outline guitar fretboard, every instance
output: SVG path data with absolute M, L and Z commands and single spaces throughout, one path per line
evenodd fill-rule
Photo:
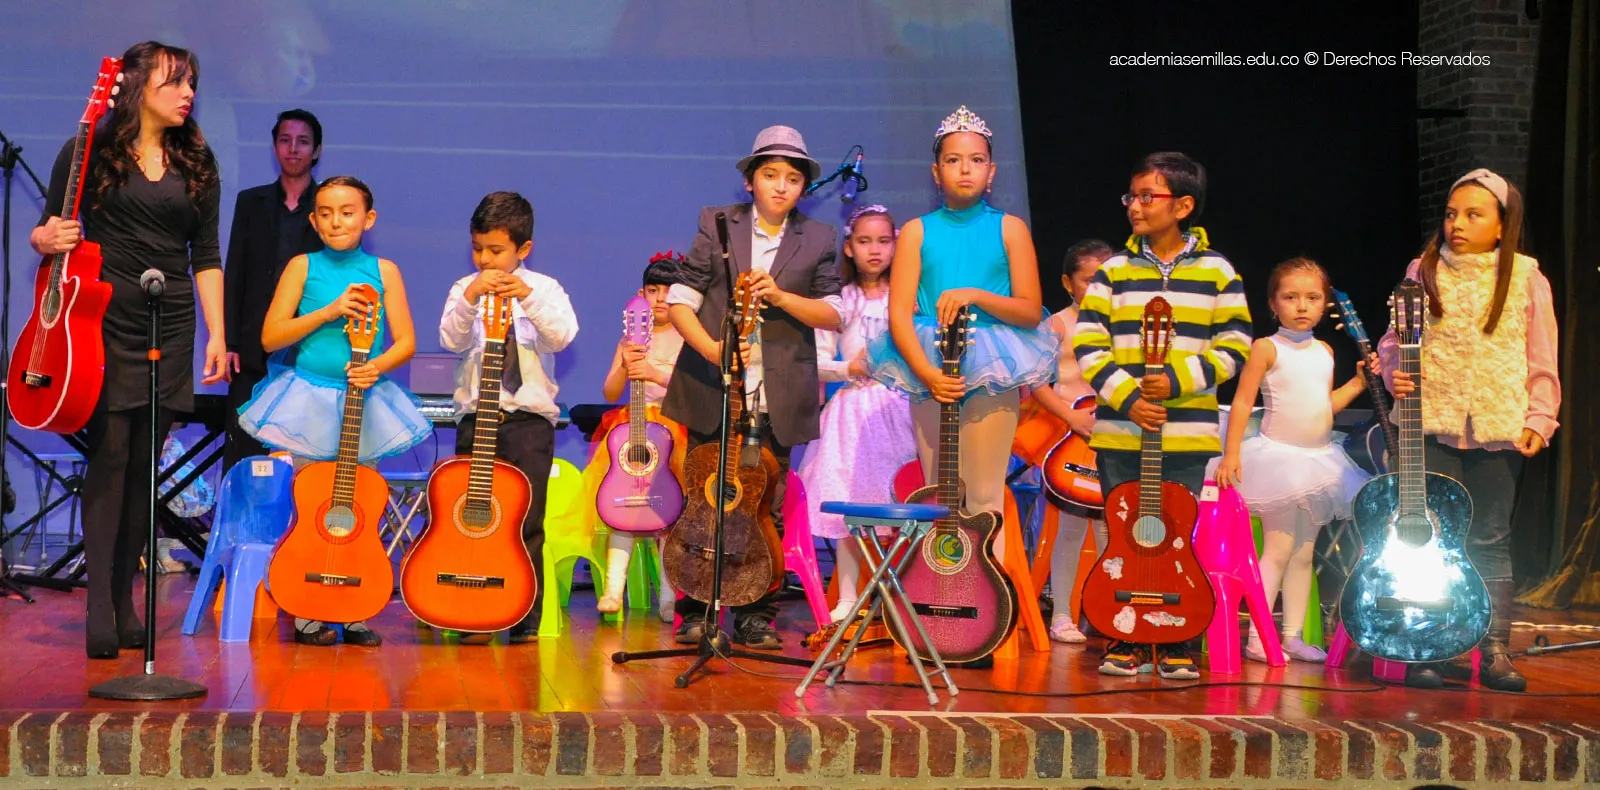
M 1400 370 L 1410 375 L 1415 387 L 1414 392 L 1396 400 L 1394 408 L 1395 421 L 1399 423 L 1399 436 L 1396 456 L 1398 466 L 1399 510 L 1402 515 L 1424 516 L 1426 512 L 1426 478 L 1423 443 L 1422 410 L 1421 345 L 1401 345 L 1400 350 Z
M 472 458 L 470 465 L 467 501 L 469 505 L 487 505 L 491 500 L 498 426 L 501 418 L 501 385 L 505 353 L 505 341 L 501 340 L 486 340 L 481 365 L 479 384 L 479 395 L 476 403 Z
M 1140 515 L 1155 515 L 1161 513 L 1162 485 L 1162 468 L 1163 452 L 1161 431 L 1142 430 L 1141 439 L 1140 474 Z M 1162 373 L 1163 366 L 1146 364 L 1145 376 Z
M 362 420 L 364 411 L 365 390 L 354 386 L 347 386 L 342 421 L 332 502 L 337 505 L 349 506 L 354 500 Z M 369 350 L 352 350 L 352 365 L 362 365 L 368 361 Z

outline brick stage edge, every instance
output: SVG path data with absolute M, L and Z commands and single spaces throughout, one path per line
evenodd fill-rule
M 798 669 L 743 663 L 744 668 L 785 678 L 760 677 L 717 662 L 686 691 L 671 687 L 687 658 L 612 666 L 610 651 L 652 649 L 670 642 L 669 629 L 641 610 L 622 623 L 599 622 L 589 594 L 576 594 L 564 636 L 527 646 L 465 646 L 414 625 L 398 602 L 373 622 L 389 641 L 377 650 L 299 647 L 288 642 L 288 624 L 259 620 L 251 643 L 220 645 L 211 621 L 193 638 L 177 634 L 191 582 L 163 581 L 157 670 L 207 684 L 208 697 L 185 702 L 132 704 L 87 699 L 88 685 L 140 670 L 142 654 L 127 650 L 117 662 L 88 662 L 81 647 L 81 595 L 34 590 L 39 604 L 0 603 L 0 787 L 787 787 L 1141 787 L 1221 788 L 1487 786 L 1576 787 L 1600 783 L 1600 699 L 1571 695 L 1592 693 L 1598 653 L 1576 652 L 1521 660 L 1533 691 L 1568 696 L 1534 697 L 1467 691 L 1372 690 L 1364 660 L 1349 670 L 1248 665 L 1237 684 L 1164 692 L 1188 684 L 1095 675 L 1093 649 L 1065 645 L 1041 655 L 1026 647 L 991 670 L 959 670 L 963 694 L 931 708 L 918 689 L 859 684 L 792 695 Z M 851 679 L 903 683 L 914 678 L 904 660 L 880 648 L 864 654 Z M 780 620 L 791 655 L 805 655 L 793 635 L 806 619 L 802 606 L 790 605 Z M 1524 611 L 1523 620 L 1595 623 L 1595 614 Z M 1125 692 L 1074 698 L 1006 695 L 992 690 Z M 1594 631 L 1544 631 L 1556 643 L 1595 636 Z M 1536 632 L 1521 627 L 1513 643 L 1524 648 Z

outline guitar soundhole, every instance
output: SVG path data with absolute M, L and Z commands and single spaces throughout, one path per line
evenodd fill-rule
M 730 511 L 736 509 L 742 497 L 742 491 L 737 479 L 730 475 L 722 491 L 723 495 L 721 499 L 725 510 Z M 716 501 L 715 493 L 716 489 L 716 476 L 712 475 L 706 482 L 705 487 L 706 502 L 711 503 Z
M 1412 547 L 1419 547 L 1429 542 L 1433 536 L 1433 528 L 1429 519 L 1423 515 L 1403 515 L 1395 522 L 1395 535 L 1399 540 Z
M 462 533 L 469 537 L 480 538 L 492 534 L 500 519 L 500 509 L 497 502 L 490 498 L 479 500 L 469 496 L 458 501 L 456 519 L 461 528 Z
M 324 515 L 323 524 L 324 530 L 333 538 L 344 538 L 349 536 L 355 531 L 357 524 L 356 515 L 351 507 L 344 505 L 332 505 Z
M 650 473 L 656 467 L 656 454 L 649 444 L 628 442 L 619 454 L 628 473 L 635 476 L 642 476 Z
M 59 288 L 48 288 L 41 303 L 42 323 L 53 324 L 59 316 L 62 302 L 62 295 Z
M 1131 528 L 1134 541 L 1141 547 L 1152 548 L 1162 545 L 1167 539 L 1167 530 L 1165 525 L 1159 517 L 1153 516 L 1143 516 L 1136 520 Z
M 942 575 L 951 575 L 961 572 L 969 563 L 973 554 L 969 538 L 963 531 L 957 530 L 945 532 L 936 530 L 925 537 L 922 543 L 922 551 L 924 562 L 929 568 Z

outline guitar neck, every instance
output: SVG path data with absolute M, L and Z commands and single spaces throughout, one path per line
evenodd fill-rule
M 480 369 L 479 394 L 476 403 L 472 457 L 469 475 L 468 499 L 472 502 L 487 502 L 491 499 L 498 426 L 501 419 L 501 383 L 503 376 L 505 353 L 505 340 L 486 340 Z
M 960 402 L 941 404 L 940 409 L 938 454 L 936 477 L 937 488 L 936 502 L 950 509 L 950 516 L 936 522 L 935 529 L 948 531 L 954 528 L 956 515 L 961 508 L 960 489 Z M 959 376 L 959 364 L 946 362 L 944 366 L 946 375 Z
M 1396 429 L 1389 417 L 1390 407 L 1387 392 L 1384 387 L 1381 376 L 1375 375 L 1369 370 L 1364 370 L 1364 377 L 1367 390 L 1373 405 L 1374 414 L 1385 435 L 1387 446 L 1393 449 L 1399 445 Z M 1373 353 L 1369 342 L 1363 340 L 1357 343 L 1363 360 L 1368 359 Z
M 1422 416 L 1423 383 L 1421 377 L 1421 345 L 1401 345 L 1400 350 L 1400 370 L 1410 375 L 1416 387 L 1412 393 L 1396 400 L 1394 408 L 1399 435 L 1397 449 L 1400 512 L 1407 515 L 1423 515 L 1426 511 L 1426 473 L 1424 459 Z
M 1141 429 L 1140 500 L 1140 514 L 1157 514 L 1161 512 L 1162 470 L 1163 454 L 1161 429 L 1153 431 Z M 1163 366 L 1146 364 L 1145 375 L 1159 374 Z
M 358 465 L 361 429 L 364 410 L 365 390 L 354 386 L 347 386 L 338 451 L 333 498 L 333 504 L 349 506 L 353 501 L 355 493 L 356 469 Z M 362 365 L 368 361 L 369 352 L 357 350 L 352 353 L 352 365 Z
M 69 171 L 64 200 L 60 215 L 64 220 L 78 220 L 80 213 L 83 187 L 82 178 L 86 162 L 92 143 L 94 128 L 91 122 L 80 122 L 79 129 L 74 141 L 74 151 Z M 52 288 L 59 287 L 67 253 L 58 253 L 52 256 L 50 277 Z
M 629 440 L 633 447 L 640 447 L 644 446 L 646 430 L 646 401 L 644 393 L 645 386 L 643 382 L 634 379 L 630 384 L 630 395 L 628 411 L 629 427 Z

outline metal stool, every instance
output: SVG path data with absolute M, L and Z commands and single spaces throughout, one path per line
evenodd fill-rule
M 52 453 L 40 453 L 36 455 L 38 462 L 33 469 L 39 509 L 37 526 L 30 531 L 18 553 L 18 559 L 25 555 L 36 536 L 40 546 L 39 567 L 48 566 L 50 562 L 46 514 L 49 509 L 64 503 L 68 508 L 68 524 L 66 545 L 77 544 L 80 525 L 81 490 L 86 469 L 86 460 L 80 453 L 73 451 Z M 51 504 L 50 499 L 54 496 L 57 479 L 63 480 L 62 502 Z M 60 464 L 70 464 L 71 474 L 61 475 L 58 468 Z
M 426 505 L 426 487 L 431 472 L 419 470 L 385 472 L 384 476 L 390 488 L 389 502 L 383 518 L 381 534 L 387 537 L 386 552 L 392 559 L 403 542 L 409 544 L 418 537 L 411 525 L 414 518 Z
M 899 575 L 909 564 L 915 553 L 908 548 L 917 544 L 932 528 L 934 521 L 949 515 L 949 509 L 941 505 L 826 502 L 821 505 L 821 512 L 843 516 L 872 572 L 863 598 L 839 626 L 795 691 L 800 698 L 819 672 L 829 670 L 826 686 L 832 688 L 872 621 L 883 611 L 886 599 L 891 605 L 887 607 L 888 622 L 902 645 L 913 645 L 912 628 L 916 633 L 952 697 L 959 692 L 946 666 L 928 635 L 911 601 L 900 584 Z M 938 698 L 922 662 L 913 657 L 912 663 L 931 704 L 937 704 Z M 876 539 L 876 527 L 890 527 L 898 532 L 888 549 L 880 551 Z M 831 657 L 845 633 L 859 617 L 861 623 L 837 660 Z M 900 556 L 898 565 L 892 565 L 887 559 Z

